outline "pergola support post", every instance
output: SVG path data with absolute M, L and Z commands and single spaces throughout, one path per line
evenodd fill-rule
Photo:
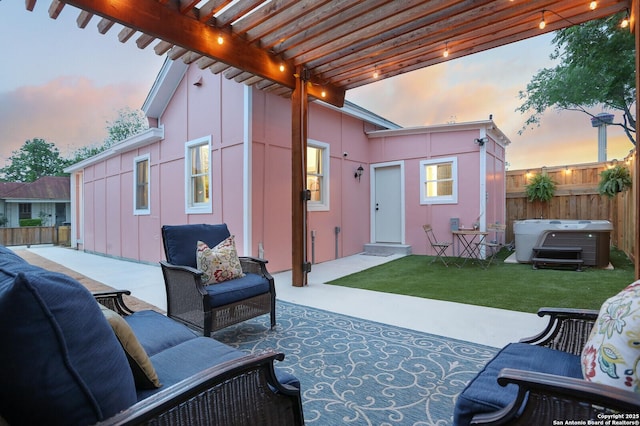
M 310 270 L 310 265 L 307 261 L 306 251 L 306 226 L 308 193 L 306 189 L 306 158 L 307 142 L 308 102 L 306 69 L 299 66 L 296 71 L 296 84 L 291 98 L 292 110 L 292 171 L 291 204 L 292 216 L 292 286 L 301 287 L 307 285 L 307 275 Z
M 640 279 L 640 220 L 638 215 L 640 214 L 640 168 L 638 144 L 638 132 L 636 127 L 636 144 L 634 157 L 634 167 L 633 188 L 632 186 L 633 195 L 632 199 L 635 206 L 634 243 L 633 249 L 635 270 L 635 280 Z M 636 80 L 636 124 L 640 116 L 640 55 L 637 53 L 640 52 L 640 30 L 639 26 L 640 20 L 640 0 L 633 0 L 631 9 L 632 15 L 632 27 L 634 32 L 636 52 L 635 58 Z

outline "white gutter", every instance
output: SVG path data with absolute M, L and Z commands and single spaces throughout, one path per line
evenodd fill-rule
M 499 144 L 504 147 L 512 143 L 506 136 L 495 124 L 492 120 L 482 120 L 480 121 L 442 124 L 425 126 L 408 127 L 397 129 L 379 130 L 366 132 L 368 138 L 382 138 L 392 136 L 410 135 L 437 132 L 449 132 L 467 130 L 483 130 L 485 136 L 489 135 Z
M 164 126 L 160 126 L 159 128 L 151 128 L 136 135 L 130 137 L 114 145 L 108 149 L 94 156 L 74 164 L 62 170 L 66 173 L 73 173 L 83 169 L 91 165 L 102 161 L 118 154 L 132 150 L 136 148 L 150 144 L 164 139 Z

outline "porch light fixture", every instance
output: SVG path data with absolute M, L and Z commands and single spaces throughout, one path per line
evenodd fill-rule
M 362 174 L 364 170 L 364 169 L 361 164 L 356 170 L 354 176 L 358 181 L 360 181 Z
M 545 18 L 544 17 L 544 11 L 545 13 L 544 9 L 541 13 L 541 20 L 539 24 L 539 29 L 543 30 L 546 26 Z
M 447 58 L 449 56 L 448 43 L 447 41 L 445 44 L 445 48 L 443 53 L 443 57 Z

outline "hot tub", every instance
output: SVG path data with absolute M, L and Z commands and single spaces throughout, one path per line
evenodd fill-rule
M 551 246 L 576 246 L 583 248 L 582 257 L 586 266 L 606 267 L 609 263 L 609 249 L 610 233 L 613 229 L 611 222 L 606 220 L 579 220 L 529 219 L 514 222 L 513 228 L 515 240 L 516 261 L 523 263 L 530 262 L 533 247 L 546 245 Z

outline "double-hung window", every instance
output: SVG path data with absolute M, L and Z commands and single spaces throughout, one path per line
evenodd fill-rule
M 306 182 L 307 188 L 310 192 L 311 197 L 307 205 L 309 211 L 324 211 L 329 210 L 329 145 L 318 141 L 308 141 L 307 148 L 307 159 Z
M 421 181 L 420 204 L 453 204 L 457 203 L 458 191 L 457 162 L 457 158 L 453 157 L 428 160 L 424 160 L 420 162 L 420 175 Z
M 210 159 L 211 149 L 211 137 L 205 137 L 188 142 L 185 146 L 185 200 L 187 213 L 212 213 L 211 175 Z
M 30 203 L 19 203 L 19 219 L 31 219 L 32 217 L 32 204 Z
M 150 156 L 148 154 L 134 158 L 134 165 L 133 169 L 134 173 L 134 215 L 146 215 L 150 214 L 150 194 L 149 190 L 150 180 Z

